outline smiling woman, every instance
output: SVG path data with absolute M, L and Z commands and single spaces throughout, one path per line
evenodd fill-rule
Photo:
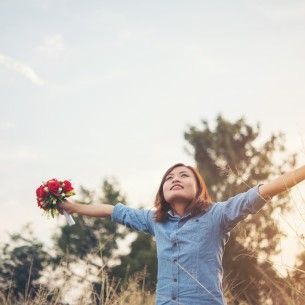
M 294 186 L 305 179 L 305 166 L 283 175 L 263 185 L 256 186 L 221 203 L 212 203 L 204 182 L 197 170 L 190 166 L 179 163 L 174 165 L 166 171 L 162 179 L 155 201 L 156 210 L 142 210 L 129 208 L 119 202 L 115 206 L 107 205 L 89 205 L 76 204 L 66 201 L 60 207 L 71 213 L 78 213 L 83 215 L 99 217 L 110 217 L 114 221 L 136 230 L 148 233 L 154 236 L 157 244 L 158 268 L 158 279 L 156 297 L 156 305 L 178 304 L 189 305 L 226 305 L 222 289 L 222 278 L 223 274 L 222 261 L 225 245 L 229 238 L 231 230 L 248 215 L 257 213 L 271 197 Z
M 186 213 L 191 212 L 193 216 L 194 216 L 204 211 L 205 207 L 212 202 L 209 196 L 205 183 L 197 170 L 190 166 L 186 166 L 182 163 L 178 163 L 167 170 L 163 177 L 156 197 L 155 204 L 157 209 L 155 218 L 158 223 L 165 220 L 169 210 L 172 209 L 175 214 L 182 216 Z

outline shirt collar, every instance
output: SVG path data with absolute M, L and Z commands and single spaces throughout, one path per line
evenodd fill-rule
M 182 217 L 178 216 L 180 215 L 173 214 L 175 213 L 171 210 L 168 210 L 168 213 L 170 217 L 179 218 L 184 219 L 182 218 L 186 218 L 190 216 L 191 216 L 191 212 L 189 212 Z
M 191 212 L 189 212 L 185 215 L 182 217 L 178 216 L 180 215 L 175 215 L 173 211 L 170 209 L 171 210 L 167 210 L 169 211 L 167 212 L 170 217 L 173 218 L 179 218 L 183 219 L 188 217 L 191 216 Z M 209 206 L 208 204 L 207 208 L 206 206 L 204 210 L 206 211 L 204 212 L 208 212 L 210 209 L 212 205 L 211 203 Z

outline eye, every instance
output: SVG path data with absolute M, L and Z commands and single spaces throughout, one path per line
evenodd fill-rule
M 164 180 L 167 181 L 169 180 L 172 179 L 172 176 L 169 176 Z
M 189 175 L 184 173 L 180 176 L 183 177 L 189 177 Z

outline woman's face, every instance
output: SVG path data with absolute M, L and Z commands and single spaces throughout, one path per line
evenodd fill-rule
M 192 201 L 196 194 L 197 190 L 196 179 L 194 173 L 187 167 L 182 166 L 174 168 L 166 177 L 163 186 L 163 192 L 166 202 L 172 204 L 176 202 L 185 202 L 186 204 Z

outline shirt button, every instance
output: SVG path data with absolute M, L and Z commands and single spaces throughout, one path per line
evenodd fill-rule
M 174 259 L 173 262 L 176 263 L 177 263 L 177 259 Z
M 178 279 L 174 278 L 174 282 L 177 282 L 177 280 Z
M 199 222 L 198 218 L 197 220 L 196 218 L 196 222 Z
M 174 244 L 173 242 L 173 246 L 176 247 L 177 245 L 176 241 Z
M 176 297 L 172 297 L 172 300 L 176 300 Z

